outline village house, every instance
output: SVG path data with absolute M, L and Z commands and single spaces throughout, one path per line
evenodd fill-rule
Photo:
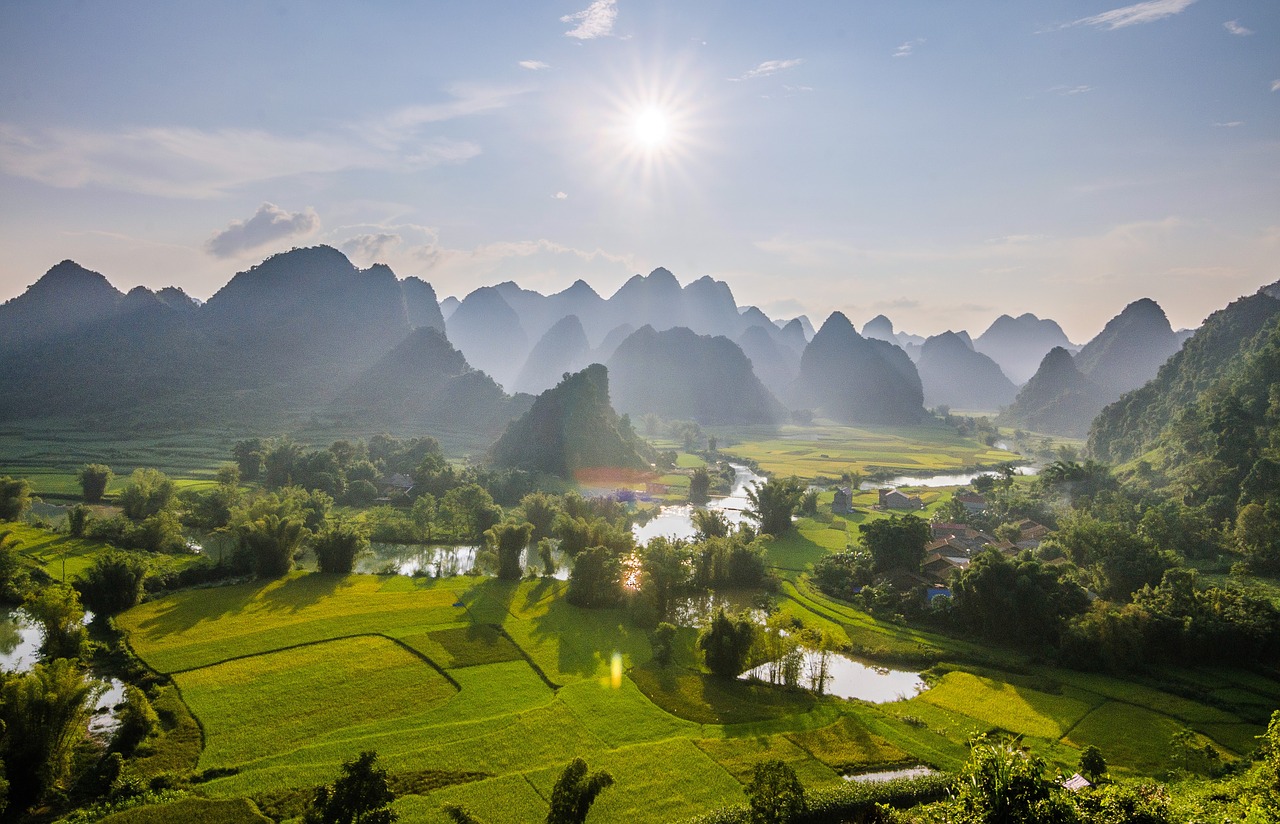
M 832 507 L 832 514 L 849 514 L 853 512 L 852 499 L 853 495 L 852 490 L 847 486 L 836 489 Z
M 898 510 L 913 511 L 923 509 L 925 505 L 919 496 L 909 496 L 896 489 L 888 488 L 879 490 L 879 508 L 886 510 Z
M 968 514 L 978 514 L 986 510 L 988 505 L 985 497 L 979 494 L 967 492 L 959 492 L 954 495 L 954 499 L 960 503 Z

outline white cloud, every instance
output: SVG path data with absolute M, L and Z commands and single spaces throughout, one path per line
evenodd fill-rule
M 320 226 L 319 216 L 310 208 L 300 212 L 291 213 L 271 203 L 263 203 L 251 218 L 244 220 L 234 220 L 224 229 L 216 234 L 207 241 L 205 249 L 215 257 L 226 258 L 287 238 L 309 235 Z
M 519 61 L 518 66 L 526 70 L 535 71 L 544 70 L 550 68 L 550 65 L 542 61 L 534 60 L 522 60 L 524 61 Z
M 801 64 L 803 60 L 799 58 L 790 59 L 774 60 L 765 61 L 737 78 L 730 78 L 734 80 L 746 80 L 773 75 L 781 71 L 795 67 Z
M 925 38 L 917 38 L 903 43 L 898 47 L 892 56 L 895 58 L 901 58 L 910 56 L 913 54 L 916 47 L 925 43 Z
M 1064 96 L 1073 96 L 1090 92 L 1094 89 L 1092 86 L 1082 84 L 1074 86 L 1060 85 L 1052 87 L 1046 91 L 1055 93 Z
M 399 234 L 391 232 L 379 232 L 358 235 L 342 243 L 339 247 L 342 252 L 357 262 L 365 265 L 385 261 L 390 251 L 401 243 L 402 239 Z
M 610 35 L 617 16 L 616 0 L 595 0 L 586 9 L 560 18 L 560 22 L 577 24 L 574 28 L 566 32 L 565 36 L 586 40 Z
M 1113 30 L 1133 25 L 1154 22 L 1180 13 L 1193 4 L 1196 0 L 1148 0 L 1133 5 L 1115 9 L 1074 21 L 1071 25 L 1088 25 Z
M 1280 79 L 1272 81 L 1270 88 L 1272 92 L 1280 91 Z
M 356 169 L 407 172 L 469 160 L 482 152 L 476 143 L 424 134 L 426 125 L 502 108 L 519 90 L 459 89 L 453 100 L 435 104 L 405 107 L 367 122 L 355 122 L 308 135 L 284 135 L 253 129 L 231 128 L 208 130 L 179 126 L 139 126 L 104 132 L 55 127 L 29 128 L 0 122 L 0 172 L 62 188 L 100 187 L 166 197 L 213 198 L 250 183 L 305 174 L 325 174 Z
M 1244 121 L 1228 121 L 1226 122 L 1216 122 L 1213 124 L 1215 127 L 1234 128 L 1243 125 Z
M 568 195 L 562 191 L 557 191 L 551 198 L 559 200 L 564 200 L 568 198 Z
M 1247 36 L 1253 34 L 1253 30 L 1249 29 L 1238 22 L 1238 20 L 1231 20 L 1223 23 L 1224 28 L 1233 35 L 1240 36 Z

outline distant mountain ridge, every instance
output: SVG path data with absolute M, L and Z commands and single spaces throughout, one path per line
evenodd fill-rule
M 1029 312 L 1015 318 L 1006 314 L 999 316 L 986 331 L 973 340 L 975 350 L 989 357 L 998 364 L 1007 376 L 1017 385 L 1025 384 L 1037 370 L 1046 354 L 1055 347 L 1061 347 L 1069 351 L 1076 349 L 1056 322 L 1048 319 L 1042 319 Z

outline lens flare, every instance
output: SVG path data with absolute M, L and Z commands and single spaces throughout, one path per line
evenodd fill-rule
M 615 651 L 612 656 L 610 682 L 611 686 L 615 689 L 620 688 L 622 683 L 623 665 L 623 659 L 621 653 Z

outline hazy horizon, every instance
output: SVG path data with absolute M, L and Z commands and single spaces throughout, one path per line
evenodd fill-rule
M 117 288 L 178 286 L 204 300 L 237 272 L 290 247 L 330 243 L 363 267 L 379 262 L 432 283 L 441 299 L 507 280 L 549 295 L 582 278 L 606 298 L 631 277 L 664 265 L 684 284 L 706 275 L 729 283 L 740 305 L 757 305 L 775 319 L 807 314 L 815 325 L 839 309 L 857 325 L 885 313 L 899 330 L 926 335 L 965 328 L 976 336 L 1000 314 L 1050 316 L 1081 344 L 1133 299 L 1152 297 L 1180 329 L 1280 276 L 1280 70 L 1275 49 L 1280 7 L 1266 2 L 1117 2 L 810 4 L 798 9 L 763 3 L 653 3 L 571 0 L 494 8 L 460 4 L 352 6 L 328 2 L 222 6 L 137 3 L 121 7 L 15 3 L 0 9 L 0 65 L 9 81 L 0 91 L 0 239 L 9 253 L 0 265 L 0 301 L 14 297 L 64 257 L 105 275 Z

